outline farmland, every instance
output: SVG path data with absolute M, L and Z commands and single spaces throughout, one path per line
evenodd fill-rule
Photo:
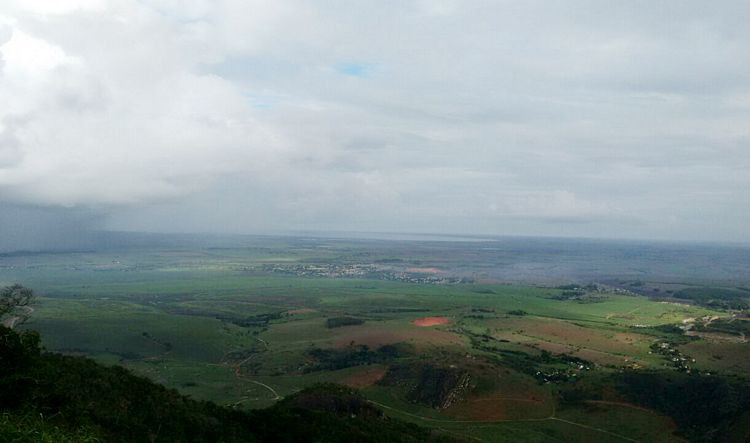
M 460 436 L 488 441 L 553 440 L 677 441 L 685 435 L 677 416 L 617 387 L 620 374 L 678 374 L 694 377 L 729 377 L 736 385 L 749 375 L 750 347 L 741 336 L 710 329 L 729 322 L 744 322 L 741 311 L 703 305 L 668 296 L 660 298 L 638 294 L 641 288 L 664 287 L 658 275 L 636 280 L 625 270 L 619 278 L 612 268 L 596 280 L 589 275 L 590 263 L 563 274 L 531 281 L 526 270 L 509 279 L 485 255 L 487 245 L 421 242 L 385 244 L 369 241 L 262 238 L 247 246 L 135 247 L 64 253 L 19 253 L 0 256 L 0 284 L 20 283 L 35 289 L 37 298 L 32 319 L 26 326 L 40 331 L 47 350 L 91 357 L 106 365 L 120 365 L 193 397 L 244 409 L 265 408 L 304 388 L 322 382 L 343 383 L 360 390 L 366 398 L 392 416 Z M 668 278 L 680 278 L 680 288 L 743 287 L 740 266 L 724 263 L 720 279 L 702 280 L 689 270 L 699 260 L 694 257 L 668 270 Z M 699 335 L 686 335 L 687 324 Z M 541 252 L 532 249 L 535 261 Z

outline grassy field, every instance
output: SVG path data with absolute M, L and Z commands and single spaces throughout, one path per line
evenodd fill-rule
M 344 268 L 324 268 L 338 275 L 326 276 L 314 268 L 277 272 L 267 267 L 318 260 L 330 264 L 334 259 L 319 250 L 288 250 L 286 256 L 274 247 L 260 250 L 122 251 L 115 253 L 35 254 L 0 257 L 0 284 L 18 282 L 35 289 L 38 297 L 29 327 L 40 331 L 47 350 L 90 356 L 105 364 L 118 364 L 192 396 L 242 408 L 261 408 L 317 382 L 337 382 L 360 388 L 367 397 L 393 416 L 484 441 L 670 441 L 675 427 L 669 417 L 619 400 L 562 407 L 559 398 L 560 383 L 571 383 L 594 372 L 613 373 L 627 367 L 641 370 L 666 368 L 672 361 L 651 348 L 655 342 L 675 338 L 657 327 L 710 317 L 728 317 L 730 313 L 682 303 L 660 301 L 602 286 L 588 299 L 565 299 L 558 288 L 473 280 L 460 282 L 421 281 L 419 275 L 395 278 L 372 278 L 351 264 L 356 251 L 348 251 Z M 696 370 L 749 374 L 750 348 L 745 342 L 718 342 L 699 338 L 674 344 L 691 359 Z M 439 396 L 450 390 L 445 408 L 412 398 L 419 390 Z M 328 319 L 345 317 L 360 319 L 363 323 L 329 328 Z M 419 326 L 414 321 L 427 317 L 441 317 L 443 325 Z M 428 257 L 421 256 L 418 271 L 424 271 Z M 402 367 L 404 375 L 394 375 L 393 367 Z M 367 256 L 366 264 L 384 258 Z

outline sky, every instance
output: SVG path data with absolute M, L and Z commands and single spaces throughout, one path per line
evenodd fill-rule
M 3 0 L 0 11 L 0 235 L 22 240 L 92 229 L 162 232 L 274 233 L 305 231 L 402 232 L 628 238 L 744 242 L 750 237 L 750 13 L 750 1 L 571 0 L 559 1 L 347 0 L 307 1 L 270 0 Z

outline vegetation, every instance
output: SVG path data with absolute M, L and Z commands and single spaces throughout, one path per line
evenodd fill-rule
M 528 314 L 527 312 L 521 309 L 517 309 L 508 311 L 509 316 L 510 315 L 519 316 L 524 316 Z
M 326 319 L 326 326 L 329 328 L 334 328 L 346 326 L 356 325 L 360 325 L 364 323 L 363 319 L 351 317 L 334 317 Z
M 121 367 L 104 367 L 89 359 L 42 352 L 39 347 L 39 336 L 32 332 L 18 333 L 0 326 L 0 398 L 4 399 L 0 407 L 0 434 L 22 441 L 313 441 L 422 441 L 442 439 L 425 429 L 388 418 L 351 389 L 332 385 L 314 386 L 265 410 L 243 412 L 218 406 L 210 402 L 196 401 L 141 377 L 133 375 Z
M 621 400 L 665 414 L 673 419 L 681 435 L 691 441 L 726 441 L 731 428 L 743 419 L 743 415 L 750 407 L 750 385 L 747 380 L 711 375 L 690 374 L 672 371 L 631 371 L 613 374 L 581 380 L 578 383 L 561 387 L 561 399 L 564 405 L 582 405 L 589 401 L 601 401 L 612 396 L 611 389 L 615 387 Z
M 742 319 L 717 319 L 707 324 L 705 323 L 697 323 L 694 328 L 696 331 L 705 332 L 715 332 L 739 336 L 750 336 L 750 320 Z
M 20 364 L 39 338 L 25 328 L 38 329 L 45 348 L 66 355 L 39 353 L 34 364 L 3 378 L 3 421 L 7 433 L 30 430 L 57 440 L 175 438 L 200 438 L 203 429 L 221 427 L 223 440 L 268 440 L 278 433 L 288 441 L 320 438 L 284 428 L 288 423 L 311 424 L 357 442 L 385 434 L 392 441 L 400 439 L 388 430 L 426 440 L 443 435 L 388 419 L 395 418 L 469 439 L 488 441 L 597 441 L 617 435 L 640 441 L 669 441 L 675 429 L 696 439 L 723 436 L 725 427 L 742 437 L 750 427 L 750 420 L 737 420 L 735 410 L 691 431 L 688 419 L 676 419 L 684 412 L 629 392 L 623 373 L 650 374 L 665 378 L 708 374 L 734 387 L 715 389 L 715 397 L 741 391 L 750 370 L 742 314 L 666 299 L 664 295 L 704 285 L 670 276 L 668 284 L 651 281 L 645 263 L 638 262 L 638 275 L 598 283 L 557 286 L 505 284 L 479 272 L 476 284 L 446 277 L 449 273 L 498 271 L 498 261 L 512 262 L 502 251 L 438 243 L 410 245 L 327 241 L 305 240 L 268 240 L 263 246 L 202 249 L 140 249 L 68 254 L 35 254 L 0 256 L 0 285 L 18 281 L 34 286 L 37 296 L 32 319 L 6 337 L 6 355 L 17 355 L 7 367 Z M 627 284 L 644 278 L 640 294 L 661 287 L 660 300 L 635 294 Z M 410 268 L 441 270 L 429 279 L 410 274 Z M 556 300 L 562 291 L 582 291 L 585 295 Z M 419 322 L 427 317 L 450 320 L 442 325 Z M 82 380 L 93 381 L 91 388 L 71 389 Z M 725 286 L 748 285 L 738 277 Z M 123 437 L 117 425 L 137 433 Z M 358 388 L 331 387 L 330 381 Z M 152 416 L 167 423 L 159 430 Z M 312 391 L 306 401 L 295 400 Z M 582 302 L 591 295 L 597 303 Z
M 714 308 L 727 309 L 748 309 L 750 306 L 747 301 L 748 297 L 748 293 L 744 291 L 733 289 L 710 287 L 691 287 L 676 292 L 672 295 L 677 299 L 689 300 L 698 304 Z
M 8 413 L 0 413 L 0 434 L 5 441 L 14 442 L 64 443 L 92 443 L 101 441 L 97 433 L 86 427 L 81 427 L 77 429 L 71 429 L 68 427 L 62 427 L 45 419 L 42 415 L 33 414 L 33 413 L 22 414 Z
M 718 376 L 690 375 L 680 373 L 638 372 L 629 371 L 623 374 L 616 385 L 629 401 L 657 410 L 673 418 L 682 432 L 689 438 L 695 440 L 720 440 L 729 429 L 731 424 L 750 408 L 750 386 L 745 380 L 734 380 Z
M 304 372 L 322 371 L 326 370 L 331 371 L 350 367 L 357 366 L 388 362 L 399 357 L 403 357 L 410 352 L 409 346 L 405 344 L 399 344 L 397 345 L 384 345 L 373 351 L 366 345 L 349 346 L 342 349 L 326 349 L 316 348 L 309 351 L 309 355 L 313 358 L 314 362 L 305 367 Z
M 254 412 L 254 423 L 267 423 L 271 426 L 256 426 L 257 440 L 270 442 L 283 441 L 319 441 L 344 442 L 362 441 L 383 442 L 418 442 L 422 441 L 445 442 L 457 441 L 448 435 L 395 419 L 390 418 L 352 389 L 332 384 L 324 384 L 311 387 L 279 403 L 271 408 Z
M 239 326 L 246 327 L 267 327 L 272 320 L 277 320 L 282 318 L 284 314 L 281 312 L 276 312 L 272 313 L 267 313 L 254 315 L 242 318 L 236 318 L 229 316 L 219 316 L 218 318 L 222 320 L 227 320 Z

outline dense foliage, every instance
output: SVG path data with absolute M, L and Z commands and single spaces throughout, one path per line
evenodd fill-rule
M 519 316 L 524 316 L 529 314 L 525 311 L 520 309 L 517 309 L 508 311 L 509 316 L 510 315 Z
M 742 319 L 717 319 L 707 324 L 699 323 L 695 325 L 694 330 L 704 332 L 715 332 L 740 336 L 746 336 L 750 335 L 750 320 Z
M 569 385 L 562 385 L 560 390 L 562 405 L 581 405 L 590 400 L 599 400 L 611 398 L 614 388 L 619 398 L 624 401 L 657 411 L 673 419 L 678 429 L 678 433 L 692 441 L 727 441 L 733 425 L 737 424 L 750 409 L 750 385 L 746 380 L 730 377 L 687 373 L 675 371 L 625 371 L 621 373 L 588 378 Z
M 673 297 L 681 299 L 689 300 L 701 305 L 713 308 L 726 309 L 746 309 L 750 307 L 748 300 L 748 293 L 744 291 L 732 289 L 707 287 L 691 287 L 675 292 Z
M 334 317 L 326 319 L 326 324 L 327 328 L 334 328 L 346 326 L 359 325 L 363 324 L 364 320 L 359 318 L 351 317 Z
M 750 385 L 734 380 L 716 376 L 692 375 L 676 372 L 643 372 L 630 371 L 623 373 L 617 387 L 630 401 L 661 412 L 673 418 L 682 432 L 694 440 L 721 440 L 721 436 L 727 432 L 731 424 L 746 411 L 750 410 Z
M 367 345 L 354 345 L 339 349 L 332 349 L 314 348 L 307 353 L 313 359 L 304 369 L 305 372 L 310 372 L 328 370 L 336 370 L 356 366 L 388 362 L 396 358 L 405 356 L 411 352 L 411 347 L 407 344 L 396 344 L 384 345 L 372 351 Z
M 242 318 L 236 318 L 228 316 L 217 316 L 218 319 L 229 321 L 241 327 L 266 327 L 273 320 L 277 320 L 283 317 L 285 314 L 281 312 L 275 312 L 271 313 L 266 313 L 254 315 Z
M 72 429 L 68 426 L 60 426 L 53 421 L 51 422 L 47 420 L 40 414 L 29 413 L 25 414 L 2 413 L 0 416 L 0 436 L 4 441 L 13 442 L 61 443 L 91 443 L 100 441 L 98 434 L 90 428 L 82 427 L 76 429 Z

